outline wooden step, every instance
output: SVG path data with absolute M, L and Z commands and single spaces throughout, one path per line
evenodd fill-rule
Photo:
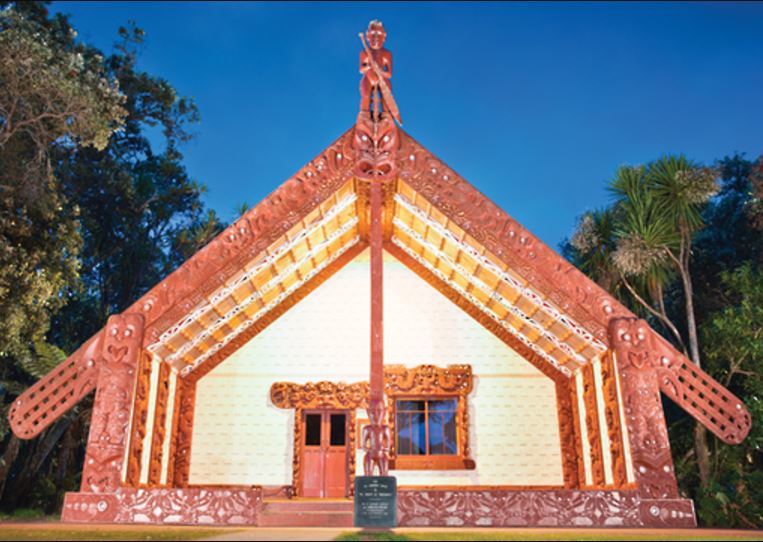
M 293 526 L 298 527 L 353 527 L 353 501 L 348 499 L 318 499 L 312 500 L 294 499 L 292 500 L 267 500 L 263 502 L 262 512 L 259 522 L 260 526 L 275 527 Z

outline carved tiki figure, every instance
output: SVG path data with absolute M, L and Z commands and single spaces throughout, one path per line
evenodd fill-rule
M 362 435 L 363 448 L 365 452 L 364 459 L 364 474 L 367 476 L 372 476 L 374 471 L 374 467 L 378 468 L 379 476 L 388 476 L 389 452 L 391 440 L 389 427 L 383 424 L 383 420 L 386 410 L 383 399 L 372 399 L 367 411 L 369 415 L 370 424 L 364 427 Z
M 365 35 L 370 49 L 371 58 L 366 50 L 360 51 L 360 72 L 363 76 L 360 85 L 361 100 L 360 111 L 371 112 L 371 102 L 374 92 L 380 92 L 380 85 L 386 83 L 388 89 L 391 90 L 392 63 L 392 55 L 383 45 L 387 35 L 381 22 L 377 20 L 371 20 Z M 372 67 L 372 60 L 380 69 L 385 80 L 381 81 L 378 74 Z

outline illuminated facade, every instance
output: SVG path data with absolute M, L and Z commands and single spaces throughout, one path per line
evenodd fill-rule
M 9 418 L 17 436 L 32 439 L 93 389 L 96 396 L 80 492 L 66 494 L 63 520 L 85 521 L 241 525 L 352 525 L 352 479 L 363 470 L 362 433 L 369 424 L 367 411 L 374 398 L 386 401 L 383 425 L 390 430 L 389 470 L 398 480 L 399 525 L 695 526 L 693 504 L 678 493 L 659 393 L 666 394 L 726 443 L 739 443 L 748 433 L 751 419 L 743 404 L 610 296 L 515 221 L 395 124 L 391 96 L 383 93 L 360 112 L 353 127 L 122 314 L 110 317 L 104 328 L 15 402 Z

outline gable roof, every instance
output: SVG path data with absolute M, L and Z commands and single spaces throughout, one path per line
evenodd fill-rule
M 537 238 L 407 134 L 400 129 L 396 179 L 387 185 L 384 236 L 386 249 L 443 292 L 532 363 L 553 378 L 566 378 L 610 348 L 608 334 L 611 320 L 636 316 Z M 368 183 L 355 176 L 354 167 L 357 157 L 352 128 L 124 312 L 142 314 L 145 320 L 144 348 L 172 366 L 184 378 L 199 379 L 368 246 Z M 26 439 L 35 436 L 97 385 L 99 332 L 52 372 L 24 393 L 14 404 L 9 416 L 14 433 Z M 749 431 L 750 418 L 740 401 L 660 337 L 659 341 L 675 379 L 714 390 L 713 397 L 691 395 L 691 386 L 663 385 L 663 391 L 726 442 L 740 441 Z M 48 400 L 53 389 L 57 390 L 54 404 Z

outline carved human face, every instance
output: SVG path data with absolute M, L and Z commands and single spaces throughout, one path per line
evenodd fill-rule
M 376 25 L 373 25 L 368 28 L 366 35 L 369 45 L 373 49 L 380 49 L 383 45 L 386 38 L 386 33 L 382 25 L 380 24 Z
M 368 410 L 369 417 L 372 425 L 380 425 L 383 419 L 385 411 L 385 406 L 383 401 L 379 400 L 372 400 Z

